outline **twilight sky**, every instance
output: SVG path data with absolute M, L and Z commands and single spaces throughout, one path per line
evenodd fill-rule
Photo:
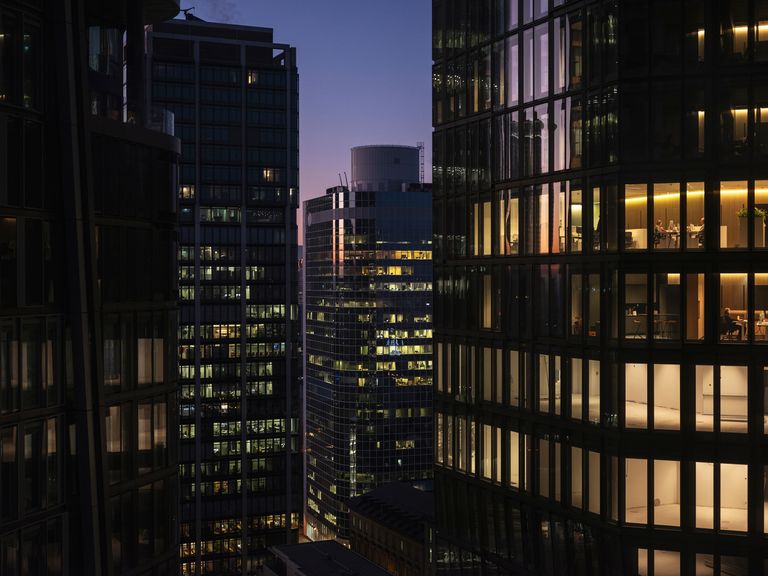
M 426 180 L 431 182 L 431 1 L 425 0 L 182 0 L 182 8 L 195 7 L 194 14 L 206 20 L 274 28 L 276 41 L 296 46 L 300 79 L 300 183 L 302 200 L 323 194 L 327 187 L 338 185 L 338 173 L 350 172 L 350 148 L 357 145 L 376 144 L 398 144 L 415 145 L 418 140 L 426 143 Z

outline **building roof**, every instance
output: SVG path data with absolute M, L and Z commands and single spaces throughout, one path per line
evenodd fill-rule
M 388 572 L 360 555 L 346 548 L 335 541 L 320 541 L 299 544 L 275 546 L 270 549 L 280 559 L 296 565 L 304 576 L 389 576 Z
M 432 492 L 417 489 L 407 483 L 394 482 L 381 485 L 364 495 L 351 499 L 348 503 L 350 512 L 370 519 L 375 522 L 414 540 L 423 541 L 425 536 L 424 525 L 434 523 L 434 501 Z

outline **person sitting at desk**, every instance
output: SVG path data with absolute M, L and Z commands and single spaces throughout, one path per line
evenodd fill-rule
M 654 229 L 654 245 L 658 245 L 661 241 L 664 236 L 666 231 L 664 229 L 661 219 L 657 219 Z
M 725 308 L 723 315 L 720 320 L 720 334 L 727 337 L 735 332 L 738 340 L 742 340 L 743 326 L 731 317 L 729 308 Z
M 699 247 L 704 247 L 705 239 L 705 219 L 702 217 L 700 221 L 700 227 L 696 235 L 697 241 Z

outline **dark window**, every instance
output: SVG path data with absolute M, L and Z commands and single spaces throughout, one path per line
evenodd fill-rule
M 17 300 L 17 219 L 4 217 L 6 218 L 0 218 L 0 308 L 16 306 Z
M 23 103 L 25 108 L 39 108 L 41 103 L 40 100 L 40 80 L 41 74 L 39 57 L 40 45 L 40 31 L 38 27 L 34 26 L 25 25 L 24 29 L 22 49 L 23 57 L 24 76 L 23 89 Z
M 681 60 L 682 38 L 681 28 L 682 24 L 682 17 L 680 0 L 655 0 L 652 6 L 651 22 L 653 22 L 651 29 L 652 34 L 651 45 L 651 59 L 653 71 L 660 73 L 670 73 L 679 72 Z
M 680 109 L 681 96 L 679 83 L 662 83 L 654 85 L 651 100 L 653 124 L 653 134 L 652 147 L 654 159 L 661 160 L 670 160 L 680 157 L 681 128 L 680 123 L 681 116 Z
M 18 512 L 18 470 L 17 443 L 17 427 L 13 427 L 0 430 L 0 520 L 7 520 L 15 518 Z
M 18 47 L 20 42 L 18 24 L 15 18 L 7 14 L 0 14 L 0 102 L 17 102 L 19 69 Z
M 621 102 L 620 118 L 619 122 L 621 129 L 621 148 L 623 155 L 622 161 L 635 162 L 647 159 L 648 139 L 648 92 L 646 86 L 627 86 L 623 91 Z
M 42 507 L 45 495 L 45 488 L 43 472 L 45 468 L 43 422 L 25 425 L 23 443 L 23 507 L 25 511 L 38 509 Z

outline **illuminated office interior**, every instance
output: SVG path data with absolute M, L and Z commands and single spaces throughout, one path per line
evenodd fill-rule
M 752 0 L 478 0 L 434 0 L 433 69 L 435 284 L 436 493 L 438 514 L 436 552 L 437 574 L 590 574 L 747 576 L 767 573 L 768 499 L 768 256 L 766 241 L 768 205 L 768 3 Z

